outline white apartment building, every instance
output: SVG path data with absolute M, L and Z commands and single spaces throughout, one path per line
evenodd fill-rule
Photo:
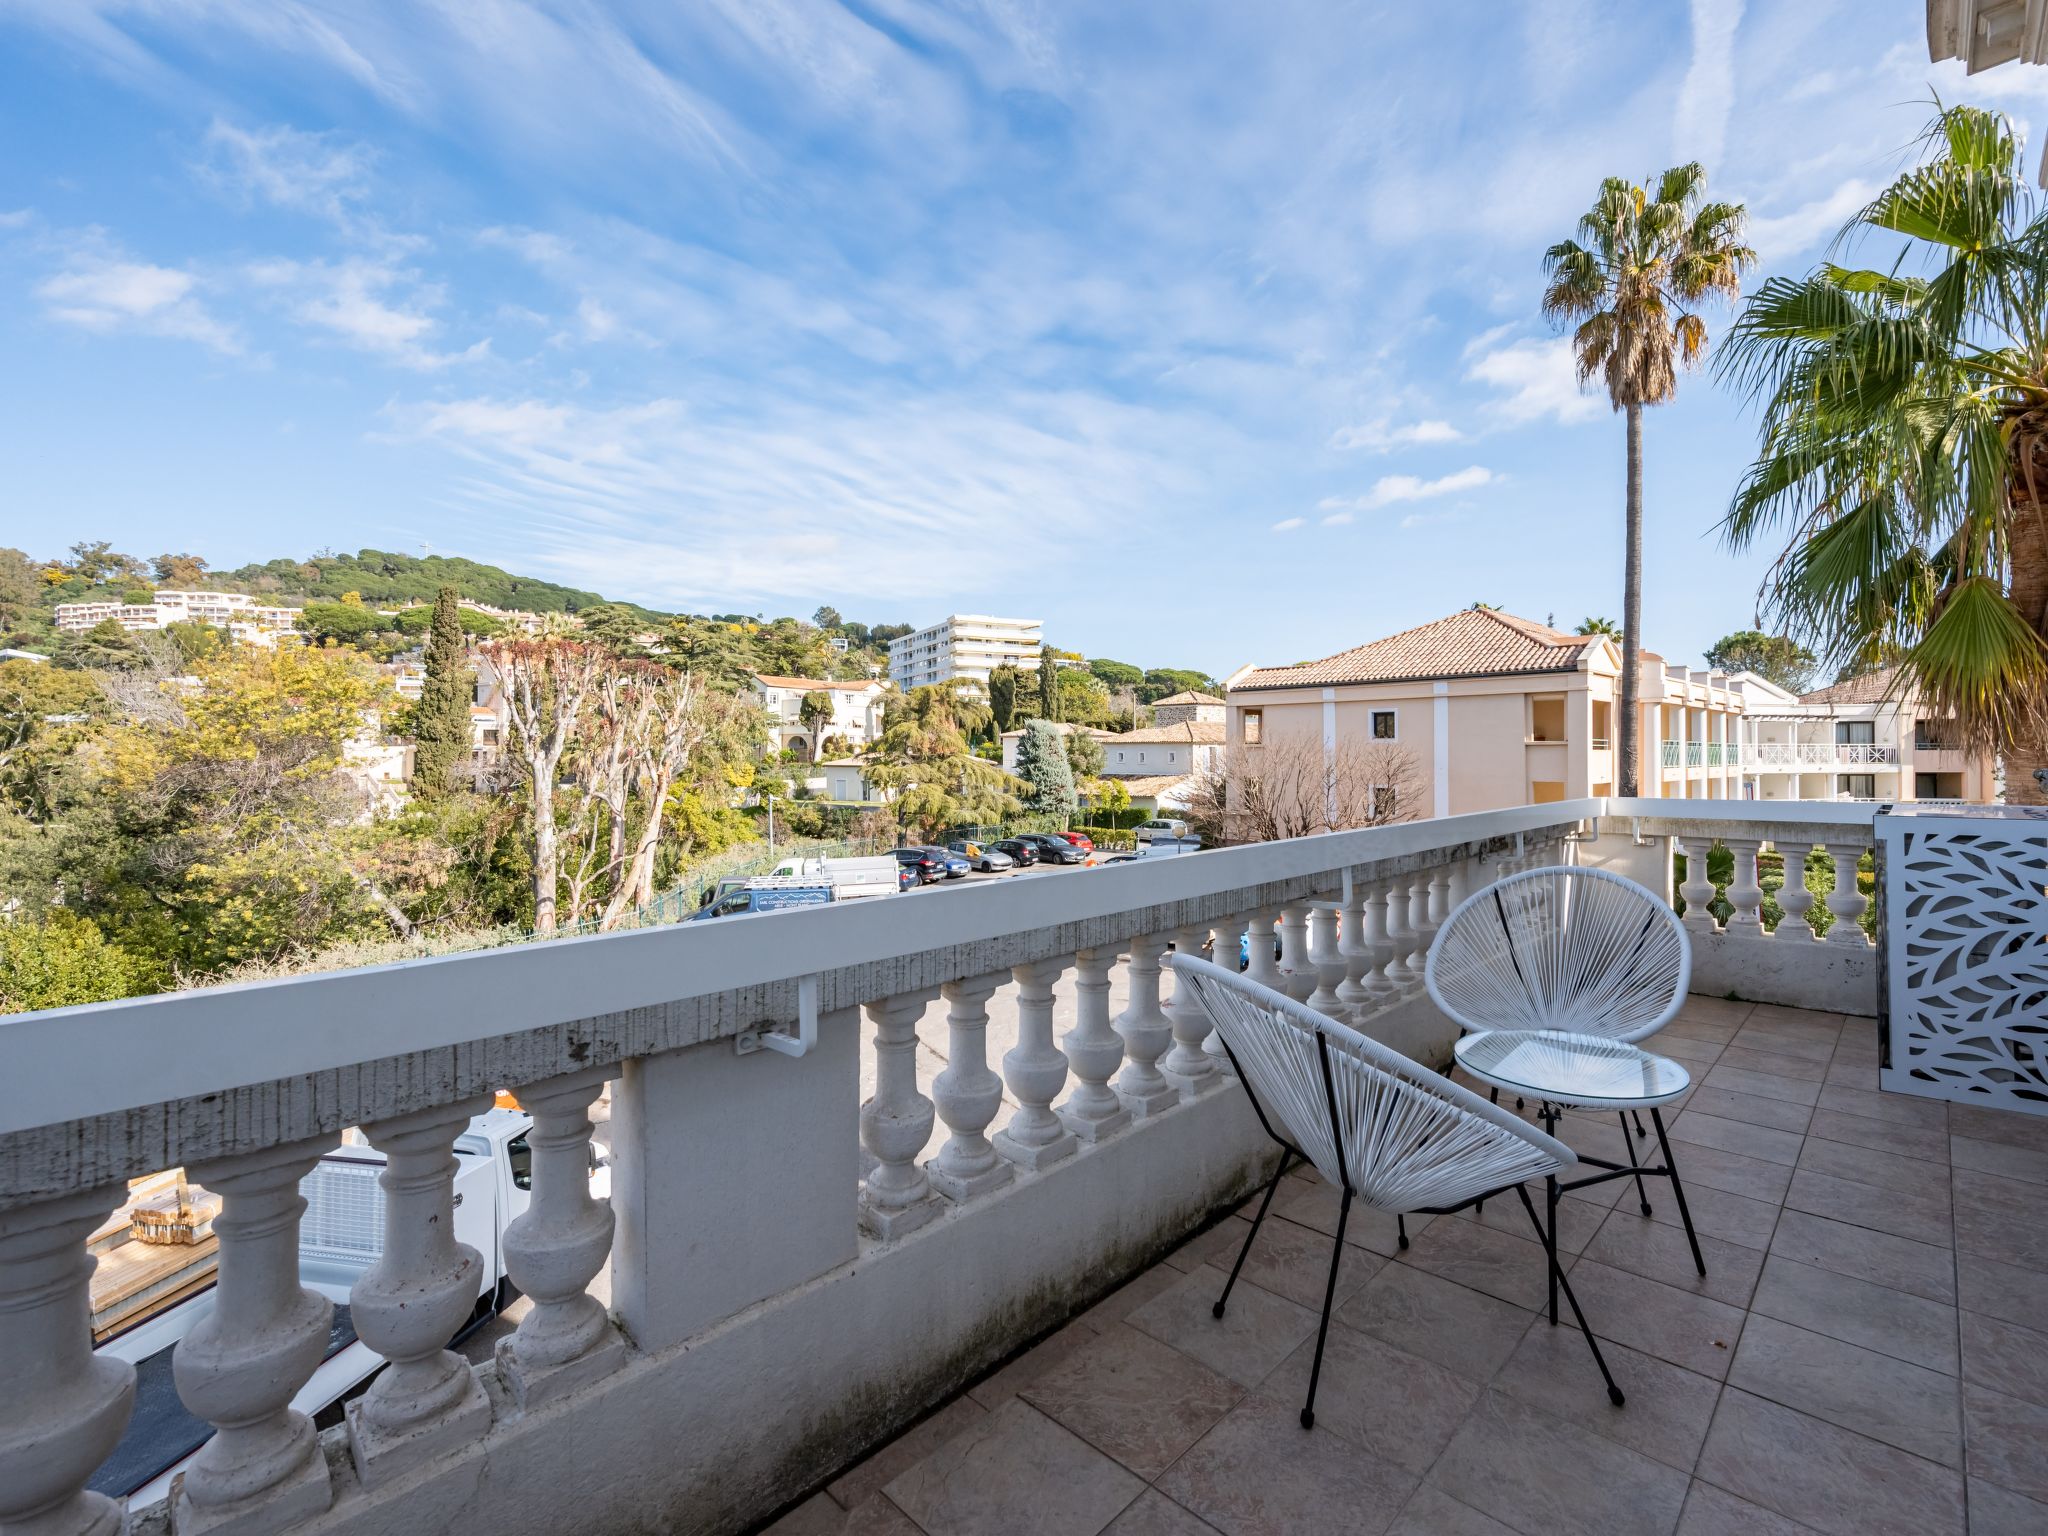
M 1946 720 L 1923 711 L 1913 693 L 1896 691 L 1894 673 L 1887 669 L 1798 696 L 1748 672 L 1730 681 L 1746 695 L 1741 761 L 1745 796 L 1765 800 L 1810 799 L 1866 801 L 1990 803 L 1997 798 L 1993 759 L 1964 748 Z
M 268 646 L 278 634 L 296 632 L 302 616 L 302 608 L 268 604 L 249 594 L 158 589 L 149 604 L 131 604 L 115 601 L 89 601 L 56 605 L 54 616 L 58 630 L 68 632 L 84 632 L 111 618 L 127 631 L 159 630 L 178 622 L 202 623 L 227 628 L 238 640 Z
M 794 749 L 814 755 L 825 738 L 844 736 L 856 751 L 867 747 L 881 736 L 887 686 L 879 680 L 839 681 L 755 674 L 754 682 L 764 708 L 771 715 L 771 732 L 777 750 Z M 800 718 L 802 697 L 813 691 L 825 693 L 833 702 L 833 714 L 813 738 L 810 727 Z
M 1042 620 L 954 614 L 942 621 L 890 642 L 890 677 L 903 691 L 961 678 L 985 688 L 992 670 L 1005 664 L 1025 670 L 1038 668 L 1042 643 Z

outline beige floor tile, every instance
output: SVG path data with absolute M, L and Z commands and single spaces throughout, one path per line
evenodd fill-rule
M 1744 1313 L 1739 1309 L 1583 1258 L 1568 1271 L 1571 1285 L 1597 1338 L 1611 1339 L 1717 1380 L 1724 1377 L 1742 1328 Z M 1560 1322 L 1571 1322 L 1570 1308 L 1560 1296 Z
M 1952 1103 L 1946 1106 L 1948 1127 L 1953 1133 L 1978 1140 L 1995 1142 L 2048 1153 L 2048 1118 L 2007 1110 Z
M 1687 1020 L 1695 1020 L 1717 1026 L 1733 1028 L 1738 1026 L 1754 1012 L 1756 1004 L 1744 1001 L 1695 993 L 1687 996 L 1674 1023 L 1666 1026 L 1667 1030 Z
M 2039 1536 L 2048 1529 L 2048 1503 L 2038 1502 L 1974 1476 L 1968 1479 L 1969 1536 Z
M 1744 1025 L 1730 1043 L 1731 1047 L 1758 1051 L 1782 1057 L 1794 1058 L 1824 1066 L 1837 1054 L 1839 1031 L 1828 1027 L 1770 1026 L 1752 1021 Z
M 1185 1274 L 1207 1262 L 1220 1261 L 1226 1268 L 1233 1261 L 1249 1229 L 1249 1222 L 1233 1215 L 1183 1243 L 1166 1256 L 1162 1263 Z
M 1752 1313 L 1783 1321 L 1950 1375 L 1958 1374 L 1957 1311 L 1951 1305 L 1774 1254 L 1769 1257 L 1750 1305 Z
M 1700 1479 L 1830 1536 L 1962 1536 L 1965 1521 L 1962 1479 L 1956 1471 L 1732 1387 L 1724 1391 L 1696 1471 Z
M 1679 1173 L 1684 1182 L 1686 1200 L 1696 1233 L 1760 1250 L 1768 1248 L 1780 1217 L 1780 1207 L 1775 1201 L 1753 1198 L 1694 1183 L 1689 1176 L 1689 1165 L 1684 1152 L 1679 1152 Z M 1668 1188 L 1645 1181 L 1653 1204 L 1652 1219 L 1682 1228 L 1680 1207 Z M 1626 1199 L 1617 1203 L 1617 1210 L 1628 1211 L 1638 1209 Z
M 1687 1107 L 1687 1112 L 1697 1111 L 1717 1117 L 1794 1133 L 1804 1133 L 1814 1111 L 1802 1105 L 1701 1085 L 1695 1089 Z
M 1722 1043 L 1672 1034 L 1667 1030 L 1657 1036 L 1654 1043 L 1644 1046 L 1656 1054 L 1680 1061 L 1696 1076 L 1713 1064 L 1725 1047 Z
M 843 1507 L 851 1509 L 866 1501 L 902 1472 L 959 1435 L 965 1433 L 987 1417 L 986 1410 L 965 1396 L 955 1399 L 826 1485 L 828 1494 Z
M 1316 1328 L 1318 1314 L 1241 1279 L 1233 1289 L 1223 1318 L 1214 1317 L 1213 1308 L 1227 1281 L 1227 1272 L 1207 1266 L 1188 1275 L 1129 1315 L 1129 1324 L 1244 1386 L 1254 1387 Z
M 1853 1224 L 1788 1209 L 1780 1220 L 1769 1251 L 1805 1263 L 1951 1304 L 1956 1300 L 1956 1255 L 1946 1248 L 1916 1242 Z
M 1022 1399 L 1149 1481 L 1157 1476 L 1243 1397 L 1245 1388 L 1129 1326 L 1121 1325 L 1097 1338 L 1097 1346 L 1075 1356 L 1021 1390 Z
M 1944 1130 L 1893 1123 L 1822 1107 L 1814 1110 L 1808 1129 L 1808 1136 L 1940 1163 L 1950 1162 L 1948 1134 Z
M 1216 1529 L 1153 1489 L 1148 1489 L 1105 1529 L 1104 1536 L 1215 1536 Z
M 1984 1141 L 1958 1135 L 1951 1137 L 1951 1161 L 1957 1167 L 2037 1184 L 2048 1184 L 2048 1152 L 1996 1142 Z
M 1534 1313 L 1403 1264 L 1389 1264 L 1337 1313 L 1335 1321 L 1484 1383 L 1511 1354 L 1532 1320 Z
M 1965 1384 L 1963 1394 L 1970 1474 L 2039 1501 L 2048 1501 L 2048 1408 L 1982 1387 Z
M 2010 1264 L 1965 1251 L 1955 1255 L 1962 1308 L 2030 1327 L 2048 1317 L 2048 1272 Z
M 1803 1168 L 1796 1170 L 1784 1201 L 1787 1209 L 1823 1216 L 1933 1246 L 1949 1246 L 1956 1228 L 1948 1200 L 1891 1188 L 1855 1182 Z
M 1513 1529 L 1425 1484 L 1416 1491 L 1386 1536 L 1517 1536 Z
M 840 1536 L 848 1519 L 847 1511 L 821 1491 L 814 1495 L 760 1531 L 758 1536 Z
M 1587 1258 L 1738 1307 L 1747 1306 L 1765 1257 L 1764 1251 L 1700 1234 L 1699 1242 L 1708 1273 L 1700 1275 L 1682 1227 L 1643 1218 L 1632 1209 L 1617 1208 L 1583 1252 Z
M 1704 1086 L 1746 1093 L 1811 1107 L 1819 1100 L 1822 1084 L 1771 1073 L 1752 1071 L 1716 1063 L 1703 1080 Z
M 1802 1009 L 1778 1004 L 1760 1003 L 1755 1006 L 1744 1021 L 1746 1025 L 1763 1028 L 1807 1029 L 1839 1034 L 1848 1023 L 1850 1016 L 1839 1013 Z
M 1712 1189 L 1774 1204 L 1782 1202 L 1794 1170 L 1784 1163 L 1717 1147 L 1690 1143 L 1671 1147 L 1678 1173 L 1687 1185 L 1688 1195 L 1695 1189 Z M 1657 1198 L 1655 1186 L 1649 1186 L 1653 1203 Z M 1654 1156 L 1654 1149 L 1645 1155 Z
M 1341 1204 L 1341 1191 L 1321 1182 L 1293 1190 L 1283 1189 L 1275 1203 L 1274 1214 L 1327 1235 L 1335 1235 Z M 1355 1200 L 1345 1227 L 1345 1242 L 1389 1257 L 1399 1251 L 1396 1216 L 1359 1205 Z M 1414 1214 L 1405 1219 L 1411 1240 L 1428 1227 L 1434 1218 Z
M 1962 1378 L 1969 1384 L 1986 1387 L 2041 1406 L 2048 1406 L 2048 1332 L 1971 1312 L 1961 1314 Z
M 1414 1489 L 1416 1477 L 1363 1451 L 1340 1435 L 1325 1430 L 1303 1430 L 1298 1419 L 1300 1406 L 1254 1393 L 1157 1480 L 1159 1490 L 1229 1536 L 1376 1536 L 1387 1529 Z
M 1824 1080 L 1826 1084 L 1862 1091 L 1881 1091 L 1879 1069 L 1875 1062 L 1868 1060 L 1845 1059 L 1834 1062 L 1829 1066 Z
M 1102 1336 L 1081 1321 L 1076 1320 L 1013 1359 L 968 1389 L 968 1396 L 986 1409 L 992 1410 L 1015 1395 L 1024 1387 L 1067 1360 L 1078 1349 L 1094 1345 Z
M 1536 1228 L 1531 1224 L 1528 1211 L 1514 1194 L 1508 1193 L 1487 1201 L 1484 1206 L 1469 1208 L 1452 1219 L 1473 1221 L 1513 1237 L 1535 1241 Z M 1559 1201 L 1559 1245 L 1562 1252 L 1572 1254 L 1582 1251 L 1605 1220 L 1607 1206 L 1569 1199 Z M 1529 1191 L 1538 1216 L 1543 1217 L 1543 1193 L 1540 1185 L 1530 1185 Z
M 1748 1320 L 1728 1378 L 1731 1385 L 1944 1465 L 1962 1466 L 1959 1384 L 1955 1378 L 1764 1316 L 1754 1315 Z
M 1460 1501 L 1523 1531 L 1571 1532 L 1576 1536 L 1657 1536 L 1674 1531 L 1689 1481 L 1683 1472 L 1497 1391 L 1487 1392 L 1427 1478 L 1430 1483 Z
M 1820 1083 L 1827 1078 L 1832 1045 L 1825 1045 L 1819 1059 L 1800 1054 L 1787 1054 L 1782 1050 L 1757 1041 L 1744 1031 L 1722 1051 L 1717 1064 L 1736 1069 L 1773 1074 L 1782 1077 Z
M 1792 1166 L 1797 1163 L 1804 1138 L 1801 1133 L 1720 1117 L 1706 1112 L 1696 1103 L 1668 1124 L 1671 1140 L 1714 1148 L 1749 1158 Z M 1684 1150 L 1674 1149 L 1682 1164 L 1686 1156 Z
M 1899 1094 L 1874 1091 L 1874 1084 L 1868 1089 L 1829 1084 L 1824 1086 L 1818 1101 L 1819 1107 L 1887 1122 L 1943 1131 L 1947 1129 L 1946 1105 L 1940 1102 Z
M 2048 1270 L 2048 1188 L 1966 1170 L 1956 1170 L 1953 1177 L 1955 1205 L 1955 1240 L 1959 1249 L 2035 1269 Z
M 1691 1485 L 1676 1536 L 1808 1536 L 1812 1528 L 1792 1521 L 1704 1482 L 1696 1480 Z
M 1089 1328 L 1099 1332 L 1111 1329 L 1137 1309 L 1173 1286 L 1181 1272 L 1169 1265 L 1159 1264 L 1145 1271 L 1082 1314 L 1077 1321 Z
M 1315 1428 L 1343 1436 L 1375 1456 L 1420 1476 L 1429 1468 L 1453 1436 L 1483 1388 L 1455 1372 L 1349 1328 L 1332 1328 L 1326 1345 L 1315 1405 Z M 1313 1335 L 1260 1385 L 1262 1395 L 1299 1408 L 1306 1398 L 1315 1347 Z
M 1246 1280 L 1320 1313 L 1328 1283 L 1335 1241 L 1333 1236 L 1282 1218 L 1269 1216 L 1251 1245 L 1241 1273 L 1241 1282 Z M 1379 1254 L 1346 1241 L 1338 1271 L 1335 1294 L 1339 1304 L 1369 1280 L 1387 1260 Z M 1214 1267 L 1227 1271 L 1238 1255 L 1235 1248 L 1212 1259 Z M 1354 1205 L 1354 1216 L 1367 1214 Z
M 1532 1236 L 1520 1237 L 1474 1222 L 1446 1220 L 1433 1224 L 1398 1261 L 1523 1308 L 1540 1306 L 1547 1294 L 1547 1259 L 1544 1250 Z
M 1539 1324 L 1529 1330 L 1515 1353 L 1494 1379 L 1492 1388 L 1689 1473 L 1707 1431 L 1720 1390 L 1717 1382 L 1612 1341 L 1602 1342 L 1603 1355 L 1627 1401 L 1617 1409 L 1606 1394 L 1605 1382 L 1579 1330 Z
M 838 1529 L 838 1536 L 926 1536 L 885 1494 L 878 1493 L 847 1514 L 843 1525 Z
M 885 1493 L 929 1536 L 984 1536 L 995 1531 L 1021 1536 L 1095 1536 L 1144 1490 L 1139 1478 L 1023 1402 L 1015 1399 L 889 1482 Z
M 1798 1168 L 1906 1194 L 1944 1211 L 1949 1207 L 1950 1169 L 1946 1164 L 1884 1150 L 1851 1145 L 1821 1137 L 1809 1137 L 1798 1158 Z

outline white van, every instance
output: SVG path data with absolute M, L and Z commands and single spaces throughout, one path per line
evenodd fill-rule
M 1179 839 L 1187 837 L 1189 832 L 1188 824 L 1184 820 L 1167 817 L 1155 817 L 1140 824 L 1135 830 L 1135 840 L 1141 843 L 1150 842 L 1156 837 Z
M 784 860 L 769 873 L 776 877 L 823 881 L 831 886 L 836 901 L 897 894 L 900 888 L 899 863 L 892 855 L 843 857 L 792 857 Z

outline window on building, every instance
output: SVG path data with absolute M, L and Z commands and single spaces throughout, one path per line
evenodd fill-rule
M 1141 750 L 1137 755 L 1137 761 L 1142 764 L 1145 760 L 1145 753 Z
M 1247 745 L 1261 744 L 1262 738 L 1262 709 L 1248 709 L 1243 712 L 1242 721 L 1242 740 Z
M 1377 785 L 1372 787 L 1370 798 L 1370 814 L 1375 822 L 1392 821 L 1398 810 L 1398 792 L 1395 786 Z
M 1838 744 L 1874 744 L 1874 721 L 1837 721 L 1835 727 L 1835 739 Z
M 1373 710 L 1370 714 L 1370 735 L 1375 740 L 1397 740 L 1397 716 L 1395 710 Z
M 1874 775 L 1865 774 L 1839 775 L 1839 793 L 1846 798 L 1858 800 L 1874 800 L 1876 796 L 1876 781 Z

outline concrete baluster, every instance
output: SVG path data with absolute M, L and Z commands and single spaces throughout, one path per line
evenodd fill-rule
M 1213 1025 L 1190 987 L 1176 981 L 1173 995 L 1164 1010 L 1170 1025 L 1173 1044 L 1161 1066 L 1162 1074 L 1185 1096 L 1194 1096 L 1222 1085 L 1216 1063 L 1203 1048 Z M 1201 959 L 1206 929 L 1198 925 L 1180 929 L 1175 936 L 1176 954 Z M 1226 968 L 1234 967 L 1234 955 Z
M 1282 976 L 1276 951 L 1276 934 L 1277 914 L 1272 911 L 1255 911 L 1248 915 L 1248 962 L 1245 974 L 1248 979 L 1274 990 L 1282 990 Z
M 1241 914 L 1232 914 L 1215 919 L 1210 926 L 1211 946 L 1210 953 L 1215 962 L 1225 970 L 1236 972 L 1249 962 L 1248 916 Z M 1212 1021 L 1210 1030 L 1204 1039 L 1203 1048 L 1218 1072 L 1228 1071 L 1228 1058 L 1219 1032 L 1214 1029 Z
M 1828 942 L 1865 947 L 1870 942 L 1859 921 L 1870 902 L 1861 894 L 1858 884 L 1858 863 L 1865 850 L 1858 844 L 1830 843 L 1825 846 L 1834 866 L 1834 885 L 1826 900 L 1826 906 L 1835 919 L 1825 937 Z
M 1783 914 L 1775 932 L 1780 940 L 1811 940 L 1816 937 L 1809 914 L 1816 898 L 1807 885 L 1807 858 L 1812 844 L 1804 842 L 1786 843 L 1773 841 L 1783 861 L 1784 881 L 1777 898 Z
M 1062 1045 L 1077 1084 L 1057 1112 L 1068 1130 L 1081 1141 L 1095 1143 L 1127 1126 L 1132 1118 L 1110 1083 L 1124 1057 L 1124 1043 L 1112 1026 L 1109 1004 L 1109 972 L 1117 957 L 1114 949 L 1083 949 L 1076 954 L 1076 1026 L 1063 1037 Z
M 5 1391 L 0 1393 L 0 1530 L 32 1536 L 116 1536 L 126 1528 L 124 1506 L 84 1485 L 119 1441 L 128 1423 L 135 1392 L 135 1368 L 126 1362 L 93 1354 L 89 1282 L 98 1261 L 87 1251 L 87 1240 L 109 1213 L 126 1198 L 125 1187 L 117 1183 L 0 1212 L 0 1365 L 5 1367 Z
M 483 1290 L 483 1260 L 476 1249 L 454 1239 L 454 1182 L 458 1166 L 451 1145 L 472 1118 L 493 1107 L 489 1094 L 363 1126 L 368 1142 L 388 1158 L 379 1180 L 385 1194 L 384 1248 L 376 1263 L 355 1282 L 350 1295 L 351 1318 L 360 1339 L 389 1362 L 363 1397 L 347 1405 L 346 1416 L 358 1475 L 371 1487 L 483 1435 L 492 1420 L 489 1400 L 467 1361 L 446 1345 L 472 1312 Z
M 1385 913 L 1384 932 L 1388 949 L 1382 972 L 1391 994 L 1403 992 L 1421 981 L 1421 973 L 1410 966 L 1409 955 L 1414 947 L 1415 933 L 1410 921 L 1407 879 L 1395 876 L 1383 882 Z
M 1388 969 L 1392 961 L 1394 946 L 1388 934 L 1388 883 L 1376 878 L 1366 883 L 1364 901 L 1364 939 L 1370 954 L 1370 966 L 1364 977 L 1364 984 L 1369 996 L 1368 1007 L 1376 1009 L 1397 993 L 1398 988 Z
M 1054 986 L 1068 963 L 1063 957 L 1013 966 L 1012 975 L 1019 987 L 1017 1044 L 1003 1057 L 1004 1078 L 1017 1105 L 1004 1129 L 993 1138 L 997 1150 L 1015 1166 L 1039 1170 L 1075 1153 L 1079 1142 L 1051 1107 L 1066 1084 L 1070 1060 L 1053 1042 Z
M 223 1202 L 212 1228 L 219 1242 L 214 1306 L 176 1346 L 172 1375 L 183 1406 L 217 1430 L 178 1480 L 171 1499 L 178 1532 L 273 1529 L 325 1512 L 333 1501 L 329 1470 L 311 1421 L 289 1404 L 326 1356 L 334 1309 L 328 1298 L 299 1284 L 299 1229 L 306 1204 L 300 1183 L 340 1138 L 333 1134 L 192 1166 L 187 1175 Z
M 1351 870 L 1344 871 L 1338 951 L 1344 963 L 1344 977 L 1335 990 L 1340 1017 L 1355 1022 L 1367 1011 L 1372 996 L 1364 980 L 1373 963 L 1373 951 L 1366 937 L 1365 910 L 1368 898 L 1367 883 Z
M 1311 957 L 1318 983 L 1305 1005 L 1327 1017 L 1341 1018 L 1343 1011 L 1336 989 L 1345 976 L 1345 960 L 1339 948 L 1339 914 L 1336 902 L 1318 901 L 1311 910 Z
M 611 1326 L 605 1307 L 587 1289 L 610 1256 L 616 1225 L 611 1203 L 591 1196 L 591 1106 L 618 1069 L 608 1066 L 564 1075 L 519 1089 L 518 1100 L 533 1116 L 531 1202 L 506 1230 L 503 1240 L 508 1274 L 534 1305 L 511 1338 L 500 1340 L 495 1351 L 500 1376 L 523 1411 L 593 1382 L 624 1363 L 625 1339 Z
M 1424 978 L 1427 955 L 1435 934 L 1435 928 L 1430 919 L 1431 888 L 1434 877 L 1430 871 L 1421 871 L 1410 878 L 1407 889 L 1409 923 L 1412 931 L 1411 948 L 1407 961 L 1409 971 L 1418 984 Z
M 1164 1110 L 1180 1102 L 1178 1090 L 1162 1076 L 1157 1063 L 1171 1041 L 1171 1025 L 1160 1004 L 1161 962 L 1169 942 L 1162 936 L 1143 936 L 1129 941 L 1129 1001 L 1114 1026 L 1124 1041 L 1126 1060 L 1116 1086 L 1122 1105 L 1138 1119 Z
M 1733 909 L 1726 924 L 1726 933 L 1733 938 L 1760 938 L 1766 936 L 1761 921 L 1760 908 L 1763 896 L 1758 873 L 1758 855 L 1762 845 L 1756 839 L 1723 839 L 1733 856 L 1734 870 L 1727 895 Z
M 1713 934 L 1718 927 L 1710 907 L 1715 893 L 1709 873 L 1709 856 L 1713 840 L 1705 837 L 1687 837 L 1681 844 L 1687 862 L 1686 879 L 1679 889 L 1686 904 L 1682 922 L 1689 931 L 1697 935 Z
M 895 995 L 862 1005 L 874 1031 L 877 1065 L 875 1094 L 860 1109 L 860 1132 L 863 1146 L 876 1162 L 867 1174 L 861 1203 L 860 1225 L 872 1235 L 887 1240 L 924 1226 L 945 1208 L 918 1159 L 930 1139 L 935 1120 L 934 1102 L 920 1091 L 917 1080 L 917 1025 L 933 996 L 929 991 Z
M 927 1167 L 932 1185 L 956 1203 L 1007 1184 L 1015 1177 L 1013 1167 L 998 1155 L 986 1132 L 1001 1103 L 1003 1082 L 986 1064 L 987 1003 L 1001 984 L 1002 976 L 988 975 L 945 983 L 940 990 L 948 1004 L 949 1064 L 935 1081 L 933 1094 L 938 1116 L 952 1133 Z
M 1283 905 L 1279 927 L 1281 991 L 1297 1002 L 1305 1002 L 1315 989 L 1317 979 L 1310 950 L 1309 905 L 1305 899 Z

